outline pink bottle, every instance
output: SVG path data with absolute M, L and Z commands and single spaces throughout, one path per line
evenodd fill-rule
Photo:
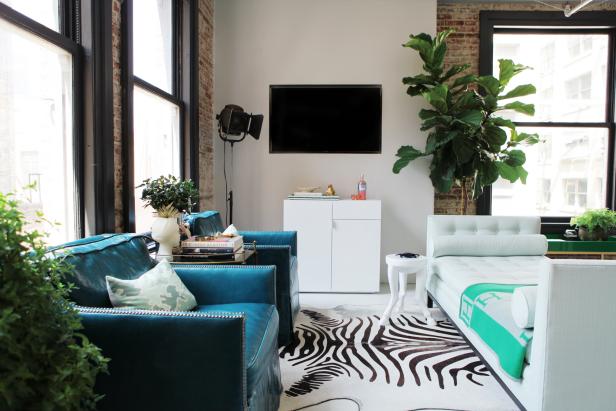
M 367 184 L 364 177 L 364 174 L 362 174 L 360 180 L 358 184 L 358 194 L 357 199 L 360 200 L 366 200 L 367 196 Z

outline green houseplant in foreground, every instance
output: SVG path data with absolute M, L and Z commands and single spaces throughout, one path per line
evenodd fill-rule
M 412 161 L 420 157 L 431 155 L 430 176 L 434 188 L 439 192 L 449 192 L 455 184 L 463 189 L 463 213 L 465 213 L 467 197 L 475 199 L 482 193 L 484 187 L 494 183 L 499 176 L 513 183 L 519 179 L 524 184 L 528 173 L 523 167 L 526 157 L 520 146 L 538 143 L 539 138 L 536 134 L 518 133 L 512 121 L 494 115 L 499 111 L 510 110 L 534 116 L 534 105 L 510 100 L 514 98 L 536 93 L 534 85 L 527 84 L 505 91 L 511 79 L 527 68 L 508 60 L 499 60 L 499 76 L 460 75 L 469 68 L 468 64 L 454 66 L 444 72 L 444 61 L 447 50 L 446 39 L 454 30 L 441 31 L 434 39 L 425 33 L 410 36 L 410 40 L 402 46 L 417 50 L 423 62 L 423 73 L 402 79 L 410 96 L 423 96 L 431 108 L 420 110 L 419 115 L 422 121 L 421 130 L 429 132 L 424 151 L 408 145 L 399 148 L 393 172 L 398 173 Z
M 65 282 L 71 274 L 71 266 L 60 259 L 46 258 L 42 233 L 24 231 L 24 216 L 18 209 L 18 204 L 11 196 L 0 194 L 0 410 L 71 410 L 94 409 L 98 397 L 93 390 L 97 373 L 106 370 L 107 361 L 96 346 L 78 331 L 82 328 L 78 314 L 67 300 L 71 286 Z
M 610 231 L 616 228 L 616 212 L 608 209 L 591 209 L 593 210 L 588 210 L 581 215 L 571 219 L 570 224 L 575 225 L 578 229 L 578 235 L 580 240 L 589 241 L 606 240 Z

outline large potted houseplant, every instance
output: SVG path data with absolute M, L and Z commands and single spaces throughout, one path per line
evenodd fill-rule
M 575 226 L 578 230 L 578 236 L 581 241 L 601 241 L 606 240 L 611 230 L 616 229 L 616 212 L 608 209 L 591 209 L 593 210 L 588 210 L 579 216 L 572 218 L 570 224 Z
M 99 396 L 93 391 L 98 372 L 106 370 L 107 361 L 96 346 L 90 343 L 80 331 L 82 327 L 77 311 L 67 299 L 71 288 L 70 281 L 72 267 L 61 259 L 47 258 L 43 241 L 44 236 L 36 231 L 26 232 L 24 216 L 12 196 L 0 193 L 0 410 L 79 410 L 94 409 Z
M 199 201 L 199 195 L 198 191 L 191 180 L 181 180 L 171 175 L 169 176 L 164 176 L 154 179 L 146 179 L 139 187 L 143 187 L 142 195 L 141 199 L 145 201 L 145 207 L 150 206 L 155 210 L 156 214 L 155 218 L 152 224 L 152 238 L 159 243 L 158 255 L 159 259 L 171 259 L 172 249 L 179 245 L 180 235 L 178 220 L 180 213 L 185 212 L 191 212 L 193 206 Z
M 469 68 L 469 64 L 455 65 L 444 71 L 444 61 L 447 50 L 446 39 L 454 30 L 445 30 L 432 37 L 424 33 L 410 36 L 410 40 L 402 46 L 418 51 L 423 64 L 423 73 L 402 79 L 410 96 L 422 96 L 431 107 L 420 110 L 419 115 L 422 121 L 421 131 L 429 131 L 424 151 L 408 145 L 399 148 L 393 172 L 398 173 L 414 159 L 425 156 L 432 156 L 430 167 L 430 178 L 435 189 L 439 192 L 449 192 L 453 186 L 461 186 L 463 194 L 463 215 L 466 211 L 467 198 L 476 199 L 482 192 L 484 187 L 494 183 L 499 176 L 513 183 L 519 179 L 523 184 L 526 180 L 527 172 L 523 166 L 526 160 L 525 153 L 521 150 L 522 146 L 538 143 L 539 137 L 535 134 L 517 132 L 514 122 L 494 114 L 504 110 L 511 110 L 529 115 L 534 115 L 534 105 L 510 100 L 514 98 L 532 94 L 536 92 L 534 85 L 526 84 L 507 90 L 511 78 L 528 68 L 508 60 L 499 60 L 499 78 L 488 75 L 463 74 Z

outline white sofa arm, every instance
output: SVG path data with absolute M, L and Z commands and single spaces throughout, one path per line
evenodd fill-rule
M 557 410 L 612 410 L 616 403 L 616 385 L 613 380 L 616 367 L 616 261 L 584 260 L 552 260 L 547 262 L 540 275 L 531 364 L 542 363 L 538 370 L 544 370 L 537 378 L 543 392 L 538 399 L 537 409 L 548 411 Z

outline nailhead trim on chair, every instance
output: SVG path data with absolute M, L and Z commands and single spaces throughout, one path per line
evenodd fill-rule
M 148 315 L 155 315 L 167 317 L 178 317 L 201 318 L 245 318 L 245 312 L 229 313 L 211 313 L 193 312 L 175 311 L 153 310 L 137 310 L 116 308 L 94 307 L 74 306 L 79 312 L 99 314 L 118 314 L 139 315 L 143 316 Z

